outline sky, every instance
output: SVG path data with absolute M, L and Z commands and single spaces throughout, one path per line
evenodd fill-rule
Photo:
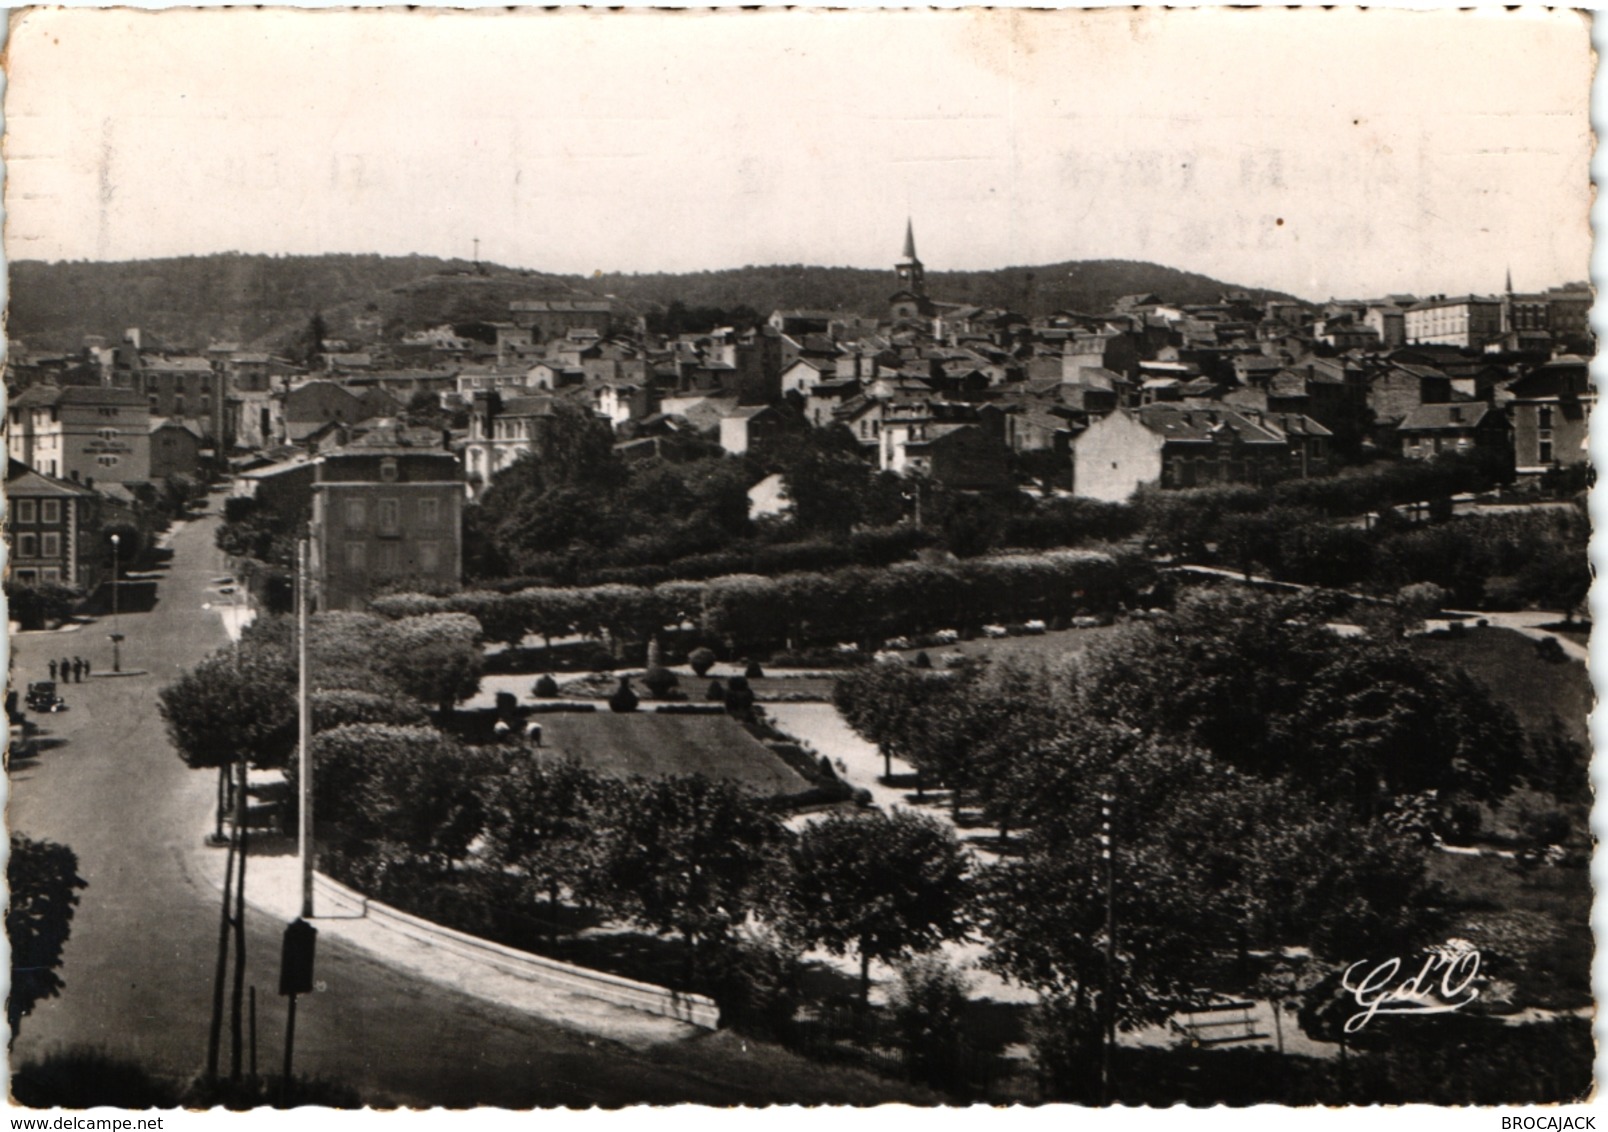
M 929 272 L 1108 258 L 1147 260 L 1311 298 L 1498 291 L 1509 268 L 1520 291 L 1588 276 L 1591 47 L 1587 22 L 1571 12 L 1267 10 L 603 12 L 599 13 L 68 9 L 30 11 L 12 26 L 6 95 L 6 254 L 15 259 L 130 259 L 223 251 L 472 255 L 511 266 L 558 272 L 699 270 L 776 263 L 890 267 L 910 216 Z

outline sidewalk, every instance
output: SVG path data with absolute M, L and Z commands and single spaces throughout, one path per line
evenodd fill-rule
M 564 965 L 482 941 L 477 941 L 389 910 L 315 873 L 313 923 L 325 944 L 334 939 L 359 949 L 389 967 L 483 1000 L 638 1049 L 687 1039 L 707 1031 L 702 1026 L 608 1002 L 561 986 Z M 251 855 L 247 870 L 246 897 L 251 913 L 287 924 L 297 918 L 301 901 L 301 863 L 296 855 Z M 188 856 L 190 869 L 221 894 L 227 850 L 206 848 L 203 841 L 212 828 L 210 820 L 201 825 Z M 332 972 L 330 955 L 321 950 L 320 975 Z M 628 989 L 629 980 L 614 980 Z

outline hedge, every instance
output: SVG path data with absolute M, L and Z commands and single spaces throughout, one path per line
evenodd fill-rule
M 373 611 L 389 618 L 451 612 L 471 614 L 486 627 L 487 637 L 508 640 L 520 630 L 553 638 L 573 632 L 641 641 L 667 625 L 687 622 L 742 649 L 788 642 L 859 640 L 986 623 L 1071 616 L 1081 612 L 1113 610 L 1151 582 L 1151 566 L 1138 554 L 1116 548 L 1032 553 L 1010 553 L 947 563 L 902 562 L 883 568 L 852 567 L 830 572 L 795 572 L 773 576 L 735 573 L 701 582 L 673 581 L 650 587 L 619 584 L 573 588 L 539 587 L 508 594 L 477 590 L 439 597 L 419 594 L 389 594 L 371 602 Z

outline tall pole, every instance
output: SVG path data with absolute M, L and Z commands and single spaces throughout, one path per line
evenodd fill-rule
M 308 586 L 309 540 L 305 538 L 298 541 L 297 583 L 298 641 L 298 756 L 299 786 L 298 809 L 298 850 L 301 864 L 302 890 L 301 917 L 307 919 L 313 916 L 313 887 L 314 855 L 312 835 L 312 782 L 313 770 L 310 752 L 311 724 L 309 702 L 308 639 L 309 615 Z
M 1112 1103 L 1112 1067 L 1116 1017 L 1114 867 L 1111 823 L 1113 795 L 1102 793 L 1101 798 L 1101 850 L 1106 873 L 1105 984 L 1102 1000 L 1103 1047 L 1101 1075 L 1103 1104 Z
M 113 556 L 113 571 L 111 580 L 112 596 L 112 631 L 110 638 L 113 645 L 113 673 L 120 673 L 120 643 L 122 639 L 119 629 L 119 585 L 120 563 L 120 536 L 114 533 L 111 537 Z

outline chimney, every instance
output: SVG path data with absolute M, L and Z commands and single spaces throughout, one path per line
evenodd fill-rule
M 1455 406 L 1450 407 L 1450 420 L 1455 423 L 1461 423 L 1463 419 L 1461 406 Z

